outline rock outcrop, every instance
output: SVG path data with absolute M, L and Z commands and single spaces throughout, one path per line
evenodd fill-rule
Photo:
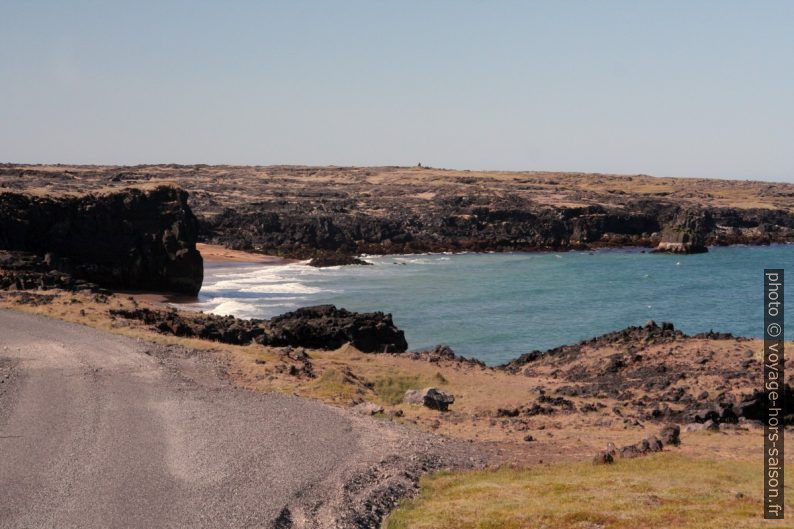
M 706 237 L 715 226 L 709 212 L 698 210 L 690 209 L 681 211 L 663 231 L 661 239 L 656 248 L 657 252 L 688 254 L 695 253 L 703 253 L 708 251 L 705 242 Z
M 144 309 L 128 310 L 112 310 L 111 315 L 122 318 L 139 320 L 153 327 L 161 333 L 187 337 L 195 337 L 237 345 L 245 345 L 254 342 L 264 345 L 279 347 L 291 346 L 318 349 L 336 349 L 347 343 L 366 353 L 400 353 L 408 350 L 403 331 L 394 325 L 390 314 L 378 312 L 368 313 L 358 313 L 336 308 L 333 304 L 302 308 L 267 320 L 250 319 L 246 320 L 230 316 Z
M 391 315 L 380 312 L 366 313 L 358 313 L 336 308 L 334 305 L 320 305 L 295 310 L 273 318 L 268 321 L 270 332 L 268 343 L 275 346 L 288 345 L 299 345 L 304 347 L 336 349 L 348 342 L 363 352 L 375 352 L 382 353 L 407 351 L 407 344 L 403 332 L 394 325 Z
M 448 411 L 449 406 L 456 400 L 453 395 L 441 391 L 436 388 L 429 387 L 421 390 L 407 390 L 402 401 L 406 403 L 416 405 L 422 405 L 426 407 L 440 411 Z
M 336 266 L 359 265 L 370 265 L 372 264 L 352 255 L 346 254 L 335 254 L 330 253 L 317 256 L 311 259 L 307 265 L 319 268 Z
M 73 278 L 70 274 L 55 270 L 43 259 L 33 254 L 26 252 L 12 252 L 0 250 L 0 290 L 41 290 L 60 289 L 72 291 L 83 291 L 102 292 L 103 290 L 96 284 Z
M 108 288 L 165 291 L 196 295 L 201 287 L 203 276 L 203 261 L 195 245 L 198 233 L 197 221 L 187 203 L 187 192 L 174 187 L 162 185 L 149 189 L 129 189 L 103 194 L 49 196 L 12 192 L 0 192 L 0 249 L 25 252 L 36 255 L 48 269 Z
M 611 399 L 611 420 L 622 421 L 631 428 L 645 421 L 686 424 L 735 425 L 745 421 L 761 421 L 767 414 L 765 394 L 759 384 L 763 366 L 749 339 L 714 332 L 686 335 L 669 323 L 657 324 L 651 320 L 643 326 L 634 326 L 577 343 L 543 351 L 533 351 L 495 369 L 546 381 L 537 387 L 538 396 L 534 404 L 513 408 L 495 410 L 495 418 L 507 418 L 537 415 L 561 415 L 573 410 L 571 399 L 577 399 L 579 412 L 602 412 L 604 399 Z M 779 390 L 784 409 L 794 409 L 794 376 L 785 382 L 781 381 Z M 679 432 L 669 429 L 659 435 L 665 444 L 674 444 Z M 794 424 L 794 414 L 787 411 L 785 415 L 778 418 L 781 424 Z

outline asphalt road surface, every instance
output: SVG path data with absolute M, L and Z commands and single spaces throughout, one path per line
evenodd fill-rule
M 428 445 L 406 443 L 394 429 L 380 429 L 372 419 L 358 419 L 343 411 L 304 399 L 276 394 L 259 394 L 231 387 L 206 366 L 206 360 L 184 356 L 171 360 L 161 346 L 52 319 L 0 310 L 0 459 L 0 528 L 69 528 L 330 527 L 339 524 L 335 513 L 351 499 L 340 496 L 353 469 L 373 467 L 399 445 L 425 451 Z M 384 479 L 396 473 L 381 469 Z

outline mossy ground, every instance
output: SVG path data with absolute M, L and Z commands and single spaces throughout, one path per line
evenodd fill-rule
M 762 462 L 693 459 L 672 452 L 630 460 L 618 460 L 614 465 L 594 466 L 586 462 L 536 466 L 528 469 L 509 468 L 459 473 L 439 473 L 422 478 L 420 496 L 406 501 L 384 521 L 383 529 L 573 529 L 736 529 L 770 527 L 794 527 L 793 522 L 762 520 Z M 786 509 L 792 513 L 794 491 L 789 491 Z

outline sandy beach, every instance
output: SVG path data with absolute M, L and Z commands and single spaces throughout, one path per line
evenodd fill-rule
M 249 263 L 258 263 L 270 265 L 286 264 L 295 261 L 277 256 L 261 254 L 229 249 L 219 245 L 201 243 L 197 243 L 196 248 L 200 252 L 205 263 L 224 263 L 228 262 Z

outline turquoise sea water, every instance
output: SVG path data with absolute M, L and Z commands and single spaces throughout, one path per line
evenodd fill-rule
M 687 334 L 712 330 L 757 337 L 763 336 L 762 291 L 764 268 L 785 268 L 794 262 L 794 245 L 777 245 L 766 247 L 721 247 L 704 254 L 680 256 L 645 253 L 635 249 L 603 250 L 592 252 L 374 256 L 365 258 L 374 266 L 354 266 L 317 269 L 299 263 L 278 266 L 208 265 L 197 309 L 245 317 L 267 318 L 301 306 L 329 303 L 355 311 L 382 311 L 392 313 L 396 324 L 404 330 L 411 350 L 428 348 L 446 342 L 458 353 L 479 358 L 490 364 L 502 363 L 532 349 L 546 349 L 648 321 L 670 321 Z M 789 340 L 794 336 L 794 305 L 788 303 L 786 335 Z

